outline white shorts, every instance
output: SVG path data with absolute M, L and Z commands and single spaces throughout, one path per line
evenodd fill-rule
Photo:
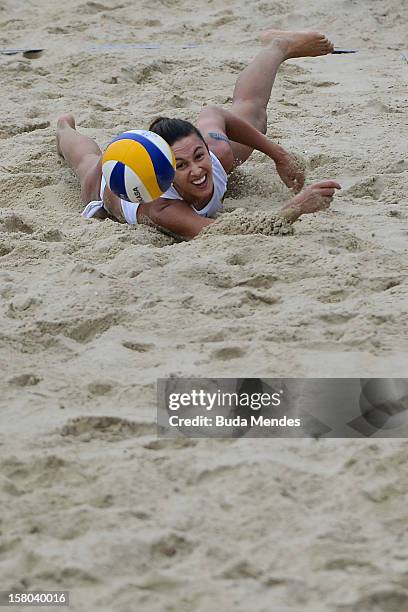
M 95 215 L 98 210 L 104 209 L 103 199 L 103 195 L 106 184 L 104 177 L 102 175 L 100 190 L 100 196 L 101 200 L 97 201 L 93 201 L 89 203 L 81 213 L 85 218 L 91 218 Z M 128 224 L 137 224 L 137 211 L 140 204 L 126 201 L 121 199 L 120 202 L 123 216 Z

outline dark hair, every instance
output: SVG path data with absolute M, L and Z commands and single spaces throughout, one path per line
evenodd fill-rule
M 192 134 L 194 134 L 202 140 L 207 149 L 209 149 L 200 131 L 191 123 L 183 119 L 163 117 L 157 117 L 150 125 L 148 129 L 160 136 L 171 146 L 177 141 Z

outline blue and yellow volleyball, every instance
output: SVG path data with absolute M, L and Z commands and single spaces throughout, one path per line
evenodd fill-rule
M 108 146 L 102 158 L 102 171 L 108 187 L 119 197 L 130 202 L 148 202 L 159 198 L 172 184 L 175 173 L 175 157 L 170 147 L 162 137 L 150 131 L 144 130 L 129 130 L 116 137 Z

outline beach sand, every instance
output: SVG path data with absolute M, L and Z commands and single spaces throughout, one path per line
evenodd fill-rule
M 156 379 L 169 376 L 268 377 L 406 377 L 407 318 L 407 92 L 408 64 L 403 60 L 408 10 L 405 0 L 281 0 L 277 1 L 117 0 L 55 2 L 51 0 L 3 0 L 0 5 L 0 47 L 45 47 L 40 58 L 0 55 L 1 93 L 0 146 L 0 276 L 1 298 L 0 561 L 1 589 L 68 589 L 73 611 L 401 612 L 408 609 L 407 499 L 406 440 L 161 440 L 156 437 Z M 102 148 L 123 129 L 145 128 L 159 113 L 194 120 L 204 103 L 228 106 L 236 76 L 259 49 L 258 33 L 267 27 L 323 30 L 337 46 L 360 49 L 356 55 L 291 60 L 281 68 L 269 107 L 268 135 L 299 156 L 307 169 L 307 182 L 335 178 L 344 186 L 328 211 L 302 218 L 293 236 L 206 234 L 188 243 L 176 243 L 153 228 L 82 219 L 78 180 L 55 152 L 55 119 L 64 111 L 74 112 L 79 130 L 95 139 Z M 272 212 L 292 196 L 280 183 L 270 160 L 256 152 L 231 180 L 225 208 Z M 142 48 L 147 42 L 162 45 L 155 49 Z

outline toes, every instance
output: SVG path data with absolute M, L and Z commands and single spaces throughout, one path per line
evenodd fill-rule
M 320 49 L 320 54 L 323 55 L 330 53 L 333 51 L 333 46 L 328 42 L 321 46 Z
M 318 43 L 319 51 L 321 55 L 329 53 L 334 49 L 333 45 L 326 35 L 321 34 Z

